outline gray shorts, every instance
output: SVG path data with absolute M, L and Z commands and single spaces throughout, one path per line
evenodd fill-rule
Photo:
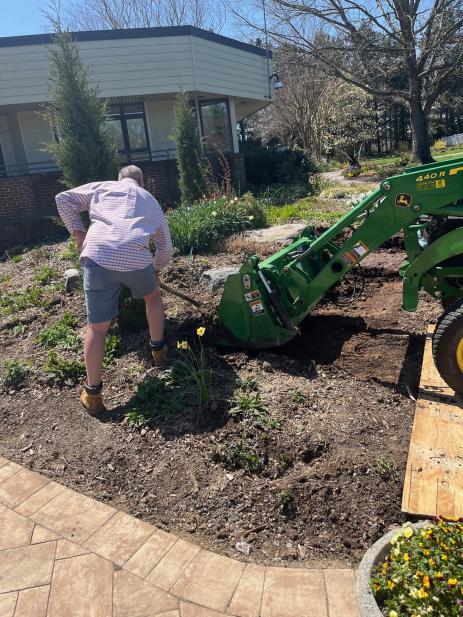
M 139 299 L 153 292 L 158 285 L 153 263 L 144 269 L 125 272 L 115 271 L 104 268 L 86 256 L 83 260 L 84 288 L 88 323 L 99 323 L 109 321 L 117 316 L 120 293 L 124 287 L 129 288 L 134 298 Z

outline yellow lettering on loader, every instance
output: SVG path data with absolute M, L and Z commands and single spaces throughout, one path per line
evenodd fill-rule
M 462 171 L 463 171 L 463 166 L 458 167 L 454 168 L 449 171 L 449 176 L 453 176 L 457 174 Z

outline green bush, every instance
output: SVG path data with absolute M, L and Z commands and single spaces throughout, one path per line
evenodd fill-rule
M 53 325 L 43 329 L 38 335 L 36 339 L 37 343 L 45 347 L 51 348 L 60 347 L 58 348 L 77 350 L 82 347 L 82 340 L 76 335 L 75 330 L 77 323 L 76 319 L 71 313 L 66 312 L 61 319 L 60 319 Z
M 266 220 L 265 213 L 261 203 L 249 193 L 239 197 L 222 197 L 205 201 L 200 201 L 191 206 L 182 206 L 170 212 L 168 216 L 169 225 L 173 243 L 176 249 L 181 253 L 197 252 L 209 249 L 219 241 L 231 235 L 250 228 L 264 227 Z
M 22 385 L 31 369 L 31 363 L 25 363 L 15 359 L 5 361 L 2 377 L 2 383 L 5 388 L 16 389 Z
M 45 285 L 49 283 L 52 279 L 57 277 L 57 271 L 53 268 L 49 266 L 44 266 L 39 269 L 35 276 L 35 281 L 41 285 Z
M 60 357 L 53 351 L 49 351 L 48 354 L 47 359 L 43 367 L 44 372 L 52 377 L 54 382 L 60 385 L 73 385 L 79 381 L 85 374 L 85 367 L 84 363 L 76 360 L 70 360 Z

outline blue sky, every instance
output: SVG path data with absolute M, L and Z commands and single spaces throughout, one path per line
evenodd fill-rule
M 46 0 L 0 0 L 1 13 L 0 26 L 0 36 L 12 36 L 24 34 L 34 34 L 46 31 L 45 25 L 47 21 L 40 12 L 39 7 L 46 6 Z

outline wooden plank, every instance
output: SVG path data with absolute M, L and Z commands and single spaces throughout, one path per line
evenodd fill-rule
M 463 516 L 463 407 L 456 399 L 453 392 L 441 378 L 436 369 L 432 357 L 432 328 L 429 329 L 426 339 L 420 385 L 404 482 L 402 501 L 402 510 L 410 514 L 426 516 L 440 516 L 444 518 L 454 518 Z

